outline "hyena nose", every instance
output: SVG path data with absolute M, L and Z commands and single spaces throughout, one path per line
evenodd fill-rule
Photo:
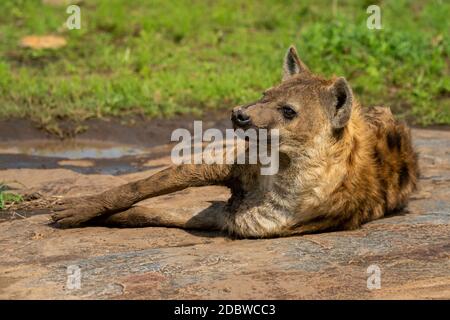
M 233 110 L 231 119 L 234 124 L 240 127 L 244 127 L 249 125 L 251 121 L 250 117 L 241 110 L 243 109 L 236 109 L 234 110 Z

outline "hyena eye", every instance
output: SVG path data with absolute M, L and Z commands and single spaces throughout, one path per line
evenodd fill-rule
M 292 106 L 288 105 L 284 105 L 282 106 L 281 107 L 281 111 L 283 115 L 286 119 L 293 119 L 297 114 L 297 113 L 293 108 Z

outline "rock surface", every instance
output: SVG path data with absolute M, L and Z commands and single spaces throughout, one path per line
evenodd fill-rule
M 450 131 L 414 129 L 413 133 L 420 158 L 422 174 L 419 189 L 413 196 L 405 212 L 370 223 L 355 231 L 336 232 L 285 238 L 258 240 L 232 240 L 219 233 L 189 231 L 165 228 L 122 229 L 98 227 L 64 230 L 56 229 L 48 225 L 49 214 L 41 211 L 21 213 L 3 212 L 0 221 L 0 299 L 242 299 L 345 299 L 450 298 Z M 0 181 L 16 181 L 24 193 L 40 192 L 43 196 L 71 196 L 94 193 L 125 182 L 147 176 L 169 161 L 168 157 L 151 160 L 157 164 L 153 170 L 118 176 L 79 173 L 66 169 L 16 169 L 0 170 Z M 228 190 L 218 187 L 193 188 L 179 193 L 146 201 L 142 205 L 160 206 L 163 210 L 169 207 L 207 206 L 212 201 L 223 201 L 228 197 Z M 368 290 L 367 283 L 370 274 L 366 272 L 371 265 L 379 266 L 381 273 L 381 289 Z M 78 269 L 81 275 L 80 288 L 72 281 Z

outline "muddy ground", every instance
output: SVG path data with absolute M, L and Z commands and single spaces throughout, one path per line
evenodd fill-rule
M 264 240 L 232 240 L 217 232 L 202 232 L 163 228 L 124 229 L 97 227 L 63 230 L 49 226 L 49 212 L 41 208 L 43 201 L 50 202 L 61 197 L 95 193 L 116 185 L 147 176 L 169 164 L 170 134 L 175 127 L 192 127 L 191 119 L 134 122 L 133 126 L 121 124 L 119 120 L 91 121 L 89 130 L 74 139 L 60 140 L 49 136 L 23 120 L 0 123 L 0 182 L 6 182 L 13 191 L 24 195 L 29 201 L 0 212 L 0 298 L 7 299 L 93 299 L 238 299 L 242 298 L 309 299 L 325 298 L 338 299 L 450 298 L 450 130 L 414 128 L 413 134 L 420 157 L 422 171 L 419 190 L 414 194 L 407 209 L 399 214 L 366 224 L 360 230 Z M 213 201 L 226 201 L 229 194 L 225 188 L 204 186 L 145 201 L 139 205 L 156 207 L 168 212 L 180 210 L 188 206 L 208 207 Z M 377 265 L 381 271 L 381 289 L 367 289 L 367 267 Z M 229 125 L 225 115 L 208 121 L 207 126 L 224 128 Z M 73 288 L 73 267 L 81 272 L 80 287 Z

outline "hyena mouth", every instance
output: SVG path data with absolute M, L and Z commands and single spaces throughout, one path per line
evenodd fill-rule
M 279 133 L 278 129 L 270 129 L 266 127 L 259 127 L 252 124 L 244 128 L 242 127 L 233 126 L 234 134 L 238 137 L 248 142 L 253 142 L 257 143 L 264 142 L 268 146 L 274 143 L 274 138 L 276 138 L 276 144 L 279 144 Z

